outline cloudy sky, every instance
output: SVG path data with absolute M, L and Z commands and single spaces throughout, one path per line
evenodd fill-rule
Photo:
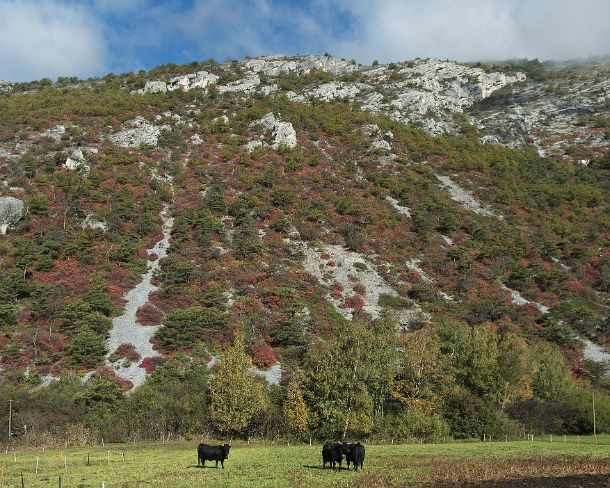
M 610 0 L 246 0 L 0 0 L 0 79 L 18 81 L 61 76 L 89 77 L 114 72 L 135 71 L 170 62 L 180 63 L 211 58 L 221 61 L 246 55 L 316 53 L 329 52 L 334 55 L 369 63 L 374 59 L 385 62 L 430 56 L 464 61 L 505 59 L 509 58 L 570 59 L 610 54 Z

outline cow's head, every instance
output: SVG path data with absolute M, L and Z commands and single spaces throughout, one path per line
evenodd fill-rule
M 231 446 L 231 444 L 225 444 L 222 446 L 223 454 L 223 458 L 226 459 L 227 459 L 229 455 L 229 451 Z

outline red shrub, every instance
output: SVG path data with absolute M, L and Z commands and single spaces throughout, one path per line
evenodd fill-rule
M 141 359 L 141 355 L 136 351 L 133 344 L 121 344 L 116 350 L 113 354 L 121 358 L 125 358 L 131 362 L 135 362 Z
M 341 306 L 341 308 L 345 308 L 360 309 L 364 306 L 364 302 L 362 298 L 359 296 L 355 295 L 346 299 L 344 303 Z
M 146 370 L 147 374 L 152 374 L 156 367 L 164 363 L 167 360 L 161 356 L 155 356 L 153 357 L 147 357 L 143 359 L 139 366 L 140 367 Z
M 353 290 L 354 288 L 354 292 L 360 295 L 364 295 L 366 292 L 366 288 L 363 284 L 359 283 L 355 285 L 354 284 Z
M 253 362 L 256 366 L 262 369 L 266 369 L 272 366 L 277 363 L 278 359 L 276 354 L 274 351 L 267 343 L 264 342 L 252 349 Z
M 336 300 L 338 300 L 343 296 L 341 292 L 336 290 L 331 293 L 331 297 Z
M 157 307 L 148 302 L 137 310 L 136 315 L 137 320 L 141 325 L 146 326 L 151 326 L 160 325 L 164 317 L 163 312 Z

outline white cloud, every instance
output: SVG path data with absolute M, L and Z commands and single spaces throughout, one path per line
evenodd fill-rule
M 541 59 L 567 59 L 610 54 L 610 3 L 606 0 L 436 0 L 387 0 L 376 2 L 365 0 L 341 0 L 341 5 L 355 18 L 357 25 L 349 39 L 334 35 L 329 40 L 337 54 L 367 61 L 377 58 L 384 61 L 409 59 L 416 57 L 435 57 L 462 60 L 503 59 L 517 57 L 537 57 Z
M 67 4 L 59 0 L 0 0 L 0 79 L 19 81 L 60 76 L 89 76 L 102 73 L 105 67 L 105 43 L 96 19 L 81 7 Z

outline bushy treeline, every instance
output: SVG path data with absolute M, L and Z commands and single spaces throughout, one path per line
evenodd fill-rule
M 66 377 L 56 384 L 29 392 L 3 386 L 0 401 L 14 400 L 13 430 L 24 443 L 80 442 L 158 439 L 162 436 L 195 437 L 201 434 L 223 437 L 234 437 L 347 438 L 420 439 L 502 437 L 517 438 L 524 433 L 583 434 L 592 432 L 591 384 L 595 387 L 597 432 L 610 432 L 610 397 L 607 384 L 597 378 L 574 380 L 559 349 L 544 343 L 528 343 L 510 330 L 493 331 L 488 324 L 472 327 L 454 320 L 443 320 L 402 336 L 395 336 L 392 319 L 382 319 L 370 325 L 362 322 L 344 323 L 329 340 L 312 343 L 299 369 L 285 371 L 280 385 L 269 385 L 255 374 L 249 354 L 248 336 L 238 330 L 232 346 L 224 352 L 216 366 L 207 368 L 210 357 L 202 343 L 197 345 L 190 356 L 180 353 L 157 367 L 147 383 L 126 396 L 111 374 L 102 369 L 84 385 L 77 377 Z

